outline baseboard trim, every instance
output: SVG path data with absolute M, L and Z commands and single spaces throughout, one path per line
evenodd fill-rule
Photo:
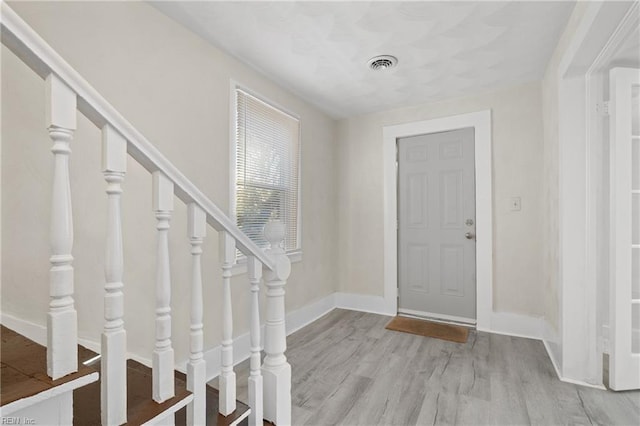
M 571 379 L 560 376 L 557 378 L 563 382 L 572 384 L 582 386 L 588 387 L 601 390 L 607 390 L 607 388 L 603 385 L 597 385 L 582 381 L 578 380 Z
M 559 337 L 555 328 L 544 318 L 542 321 L 542 341 L 549 357 L 555 370 L 557 377 L 562 381 L 562 367 L 561 363 L 562 359 L 562 349 L 558 342 L 559 342 Z
M 335 298 L 335 293 L 328 295 L 286 315 L 286 332 L 288 336 L 332 311 L 336 307 Z M 211 380 L 215 378 L 220 374 L 221 368 L 221 346 L 219 345 L 203 353 L 207 368 L 207 380 Z M 250 355 L 250 336 L 248 332 L 234 338 L 233 344 L 234 366 L 248 359 Z M 175 365 L 177 370 L 186 373 L 187 359 Z M 264 324 L 261 328 L 261 342 L 264 343 Z
M 542 340 L 542 318 L 518 314 L 502 312 L 493 312 L 491 315 L 490 328 L 479 327 L 478 330 L 492 333 Z M 334 294 L 336 308 L 365 312 L 389 316 L 394 316 L 398 313 L 390 311 L 384 298 L 379 296 L 363 295 L 338 292 Z
M 10 314 L 2 312 L 0 319 L 1 323 L 6 327 L 17 332 L 43 346 L 46 346 L 47 340 L 47 331 L 45 326 L 44 326 L 20 319 Z
M 364 295 L 337 292 L 339 293 L 335 293 L 335 307 L 337 308 L 383 315 L 388 316 L 395 316 L 397 312 L 390 312 L 384 298 L 380 296 Z
M 559 339 L 558 335 L 554 328 L 549 323 L 549 322 L 543 319 L 542 324 L 543 328 L 542 341 L 556 373 L 558 379 L 563 382 L 602 390 L 606 390 L 605 386 L 600 384 L 598 385 L 579 380 L 564 377 L 562 373 L 562 366 L 561 362 L 562 356 L 561 347 L 558 343 Z
M 491 333 L 542 340 L 542 318 L 529 316 L 520 314 L 501 312 L 492 312 L 490 322 L 490 328 L 479 327 L 478 330 Z
M 561 375 L 559 366 L 558 362 L 556 358 L 555 351 L 553 351 L 551 347 L 552 343 L 545 339 L 542 339 L 543 344 L 545 348 L 553 366 L 555 371 L 558 378 L 558 379 L 562 380 L 562 375 Z
M 286 315 L 286 328 L 287 336 L 301 329 L 334 310 L 336 307 L 336 293 L 333 293 Z

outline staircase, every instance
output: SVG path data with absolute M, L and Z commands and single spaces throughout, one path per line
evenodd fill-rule
M 285 358 L 286 342 L 284 302 L 284 287 L 290 272 L 290 261 L 280 246 L 286 233 L 283 223 L 269 222 L 263 233 L 271 248 L 261 250 L 216 206 L 7 5 L 4 1 L 1 5 L 2 43 L 46 82 L 46 126 L 52 143 L 53 163 L 50 243 L 51 247 L 46 347 L 2 326 L 2 364 L 0 416 L 22 424 L 190 424 L 236 424 L 247 418 L 250 425 L 262 425 L 264 420 L 280 425 L 291 424 L 291 369 Z M 69 163 L 78 110 L 102 131 L 102 172 L 106 183 L 107 223 L 105 247 L 104 322 L 99 355 L 78 345 L 78 321 L 74 298 L 72 205 Z M 150 367 L 127 359 L 124 295 L 127 289 L 123 279 L 124 260 L 121 209 L 121 195 L 128 157 L 132 158 L 152 174 L 152 194 L 157 233 L 156 264 L 156 293 L 147 300 L 155 306 L 155 343 Z M 187 205 L 191 260 L 190 353 L 185 374 L 177 372 L 171 336 L 172 327 L 169 235 L 174 196 Z M 210 226 L 217 231 L 221 246 L 222 312 L 221 371 L 218 390 L 209 387 L 204 356 L 202 258 L 202 246 Z M 236 379 L 233 363 L 231 270 L 236 258 L 236 249 L 247 257 L 249 281 L 246 290 L 250 296 L 250 366 L 248 407 L 236 401 Z M 259 312 L 259 291 L 262 281 L 266 287 L 265 358 L 261 365 L 261 330 Z

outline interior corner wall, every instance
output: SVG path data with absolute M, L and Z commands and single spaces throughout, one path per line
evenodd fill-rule
M 562 298 L 561 237 L 560 184 L 559 101 L 559 89 L 560 79 L 559 74 L 561 62 L 577 31 L 588 7 L 586 3 L 577 2 L 562 35 L 547 66 L 542 83 L 544 139 L 544 168 L 543 179 L 544 237 L 543 242 L 544 266 L 543 286 L 544 290 L 543 307 L 545 322 L 543 337 L 557 368 L 562 372 Z
M 543 315 L 542 267 L 543 263 L 542 250 L 543 211 L 542 206 L 543 152 L 542 101 L 540 83 L 532 82 L 487 93 L 407 108 L 398 109 L 341 120 L 338 128 L 339 170 L 339 279 L 341 292 L 378 296 L 383 296 L 384 287 L 383 252 L 383 126 L 426 120 L 489 109 L 492 113 L 494 260 L 493 305 L 494 311 L 521 314 L 537 318 Z M 522 211 L 510 211 L 509 206 L 511 197 L 522 197 Z
M 10 2 L 10 6 L 216 204 L 226 211 L 229 205 L 230 129 L 230 78 L 300 115 L 302 136 L 302 262 L 294 263 L 286 289 L 286 310 L 290 312 L 337 292 L 336 254 L 336 121 L 211 45 L 144 2 Z M 2 313 L 45 326 L 48 307 L 49 229 L 52 165 L 49 138 L 45 127 L 45 83 L 3 46 L 2 51 Z M 98 343 L 103 324 L 104 253 L 106 222 L 106 184 L 100 170 L 100 130 L 78 113 L 78 127 L 71 145 L 71 182 L 75 236 L 74 249 L 75 295 L 80 337 Z M 155 220 L 151 207 L 151 175 L 130 158 L 123 188 L 123 222 L 125 265 L 125 325 L 128 335 L 128 350 L 142 359 L 150 358 L 154 344 L 155 292 Z M 173 344 L 178 362 L 188 354 L 191 255 L 186 226 L 186 207 L 176 199 L 170 234 L 172 290 Z M 221 278 L 216 231 L 209 227 L 203 254 L 205 349 L 218 345 L 221 337 Z M 245 274 L 232 279 L 235 336 L 248 331 L 249 282 Z

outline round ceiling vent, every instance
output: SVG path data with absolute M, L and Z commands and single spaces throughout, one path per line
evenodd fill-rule
M 398 61 L 396 57 L 389 55 L 382 55 L 371 58 L 368 62 L 369 68 L 375 71 L 383 70 L 388 69 L 395 67 Z

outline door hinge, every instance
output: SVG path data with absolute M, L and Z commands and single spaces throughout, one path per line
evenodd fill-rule
M 608 101 L 602 101 L 604 102 L 600 102 L 596 103 L 596 112 L 601 115 L 604 116 L 609 116 L 610 112 L 610 102 Z

